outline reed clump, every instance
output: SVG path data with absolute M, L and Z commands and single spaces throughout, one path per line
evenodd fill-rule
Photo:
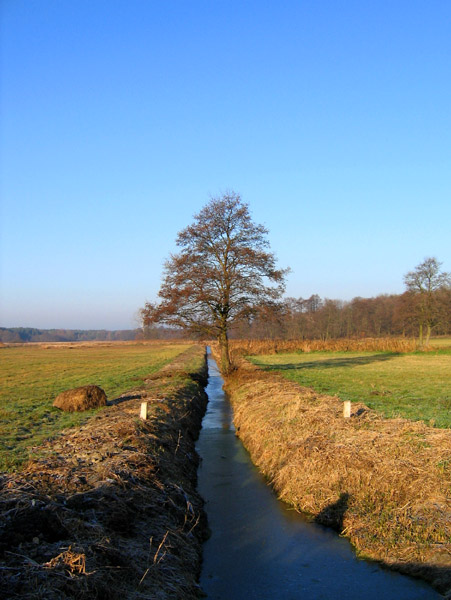
M 326 340 L 306 340 L 294 339 L 290 340 L 276 339 L 265 339 L 261 340 L 243 339 L 229 340 L 229 346 L 232 358 L 241 356 L 265 354 L 272 354 L 282 352 L 347 351 L 370 351 L 393 352 L 412 352 L 416 350 L 416 343 L 414 339 L 385 337 L 383 338 L 345 338 Z
M 269 479 L 280 498 L 294 506 L 297 511 L 310 514 L 315 521 L 331 526 L 349 538 L 360 555 L 380 561 L 393 568 L 425 578 L 441 592 L 451 598 L 451 431 L 434 429 L 420 422 L 412 422 L 405 419 L 386 419 L 360 403 L 353 403 L 351 418 L 343 419 L 343 403 L 336 397 L 322 395 L 287 380 L 276 374 L 263 371 L 241 358 L 238 369 L 227 378 L 226 387 L 234 407 L 234 421 L 238 434 L 249 451 L 254 462 Z

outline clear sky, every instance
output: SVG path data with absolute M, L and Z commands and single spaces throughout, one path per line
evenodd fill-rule
M 429 256 L 436 256 L 451 271 L 451 2 L 447 0 L 304 0 L 279 2 L 260 0 L 1 0 L 1 10 L 1 314 L 0 325 L 75 328 L 134 328 L 134 315 L 146 300 L 156 300 L 164 260 L 175 250 L 175 237 L 212 196 L 232 188 L 248 202 L 255 222 L 268 226 L 271 246 L 282 267 L 291 266 L 286 295 L 349 299 L 403 291 L 403 275 Z

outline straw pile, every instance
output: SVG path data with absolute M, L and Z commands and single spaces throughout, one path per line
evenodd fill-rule
M 319 522 L 333 527 L 349 538 L 360 555 L 380 561 L 393 568 L 425 578 L 447 597 L 451 599 L 451 431 L 435 429 L 403 419 L 385 419 L 362 404 L 353 404 L 351 418 L 343 419 L 343 403 L 337 398 L 318 394 L 241 360 L 238 369 L 227 379 L 226 386 L 234 407 L 234 420 L 238 434 L 249 451 L 254 462 L 270 480 L 279 497 Z
M 85 385 L 62 392 L 56 397 L 53 403 L 55 407 L 68 412 L 82 411 L 107 405 L 107 398 L 104 390 L 98 386 L 94 385 Z
M 168 376 L 171 370 L 165 369 L 160 376 L 141 388 L 118 399 L 81 428 L 70 430 L 40 447 L 41 458 L 29 463 L 21 473 L 0 476 L 0 598 L 63 600 L 68 598 L 121 600 L 125 598 L 192 599 L 198 597 L 197 579 L 200 567 L 201 545 L 207 530 L 202 501 L 195 489 L 198 458 L 193 448 L 207 400 L 201 384 L 186 376 Z M 171 365 L 180 374 L 185 363 L 203 365 L 194 374 L 205 383 L 204 350 L 198 346 L 179 356 Z M 141 401 L 148 401 L 149 420 L 143 422 L 138 418 Z

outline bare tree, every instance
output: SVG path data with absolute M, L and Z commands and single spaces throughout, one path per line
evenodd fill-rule
M 182 249 L 180 253 L 172 255 L 165 264 L 163 281 L 159 294 L 160 304 L 147 303 L 141 312 L 144 325 L 157 322 L 164 323 L 217 338 L 221 349 L 221 365 L 223 372 L 228 373 L 231 368 L 228 344 L 229 329 L 232 325 L 249 318 L 264 306 L 276 303 L 284 292 L 284 281 L 287 270 L 277 270 L 275 256 L 268 251 L 267 228 L 252 222 L 247 204 L 235 192 L 229 192 L 221 197 L 213 198 L 194 218 L 194 223 L 177 234 L 176 244 Z
M 404 281 L 407 289 L 410 295 L 411 304 L 419 330 L 419 346 L 423 347 L 424 330 L 426 327 L 426 340 L 425 345 L 428 345 L 432 328 L 439 322 L 441 314 L 440 307 L 439 296 L 438 292 L 447 288 L 451 285 L 451 277 L 449 273 L 440 271 L 441 264 L 435 257 L 427 258 L 412 271 L 408 272 L 404 277 Z

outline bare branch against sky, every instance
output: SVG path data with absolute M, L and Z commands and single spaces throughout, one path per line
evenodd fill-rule
M 280 262 L 293 268 L 286 285 L 289 297 L 353 298 L 403 292 L 403 274 L 427 256 L 438 256 L 447 271 L 451 270 L 450 224 L 451 156 L 450 1 L 311 2 L 204 2 L 120 2 L 69 0 L 64 2 L 16 0 L 0 3 L 2 80 L 0 153 L 1 235 L 1 326 L 133 328 L 136 308 L 156 299 L 163 260 L 176 249 L 173 236 L 200 210 L 206 197 L 230 188 L 238 190 L 251 206 L 255 220 L 270 229 L 269 240 Z

